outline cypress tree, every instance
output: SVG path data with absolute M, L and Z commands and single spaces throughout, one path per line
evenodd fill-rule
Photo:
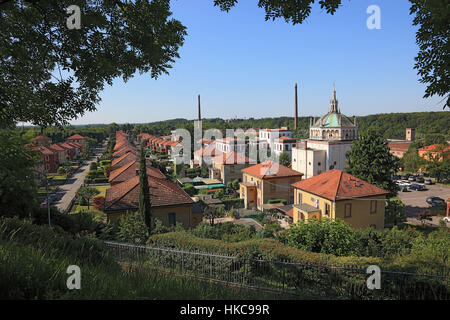
M 146 162 L 144 149 L 145 148 L 141 147 L 140 158 L 140 169 L 139 173 L 140 179 L 139 207 L 140 213 L 144 216 L 144 220 L 147 227 L 148 233 L 150 234 L 152 229 L 151 214 L 151 207 L 150 194 L 147 174 L 146 167 Z

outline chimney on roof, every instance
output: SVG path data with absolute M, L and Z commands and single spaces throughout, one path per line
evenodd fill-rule
M 297 87 L 297 83 L 295 83 L 295 108 L 294 125 L 294 129 L 297 129 L 298 127 L 298 104 Z

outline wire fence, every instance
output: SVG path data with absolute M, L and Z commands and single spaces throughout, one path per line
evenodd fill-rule
M 450 296 L 449 285 L 449 276 L 416 274 L 417 273 L 400 272 L 381 270 L 380 289 L 369 289 L 367 283 L 369 276 L 366 269 L 348 268 L 338 266 L 303 264 L 284 261 L 276 261 L 264 260 L 199 252 L 194 252 L 165 248 L 161 248 L 106 241 L 105 245 L 118 261 L 130 265 L 141 266 L 162 272 L 221 282 L 229 284 L 264 290 L 283 292 L 298 297 L 340 299 L 427 299 L 448 300 Z

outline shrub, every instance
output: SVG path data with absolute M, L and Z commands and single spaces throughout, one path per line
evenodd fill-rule
M 281 203 L 284 205 L 288 204 L 287 203 L 287 200 L 283 199 L 270 199 L 269 201 L 268 199 L 268 204 Z
M 89 169 L 89 171 L 96 171 L 97 169 L 97 163 L 95 162 L 91 162 Z
M 182 188 L 188 195 L 192 197 L 193 195 L 194 197 L 195 193 L 196 190 L 192 184 L 185 184 Z
M 335 221 L 327 218 L 320 221 L 315 219 L 311 219 L 306 222 L 302 220 L 297 223 L 292 225 L 290 229 L 286 231 L 287 235 L 286 236 L 287 242 L 290 246 L 304 250 L 315 252 L 319 252 L 341 256 L 349 255 L 354 252 L 355 239 L 354 232 L 347 223 L 341 220 L 337 220 Z
M 105 201 L 105 197 L 101 196 L 99 197 L 97 197 L 93 199 L 93 205 L 95 209 L 99 210 L 103 210 L 104 203 Z
M 244 199 L 238 198 L 222 198 L 221 200 L 224 205 L 226 210 L 230 210 L 232 208 L 230 207 L 239 208 L 243 208 L 244 206 Z

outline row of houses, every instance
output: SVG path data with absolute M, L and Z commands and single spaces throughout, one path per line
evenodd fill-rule
M 110 222 L 116 220 L 121 216 L 131 212 L 137 212 L 139 208 L 140 181 L 139 177 L 140 167 L 140 153 L 130 140 L 128 135 L 121 131 L 116 132 L 116 144 L 114 148 L 115 152 L 113 155 L 112 164 L 108 179 L 111 187 L 107 189 L 105 198 L 104 211 L 107 215 Z M 159 219 L 166 226 L 173 226 L 180 222 L 184 228 L 190 228 L 195 226 L 202 220 L 202 214 L 193 212 L 193 206 L 194 202 L 186 192 L 176 184 L 168 180 L 164 174 L 159 170 L 151 166 L 151 162 L 146 160 L 147 173 L 152 217 Z
M 86 138 L 78 134 L 76 134 L 67 138 L 65 142 L 61 143 L 52 143 L 52 139 L 44 135 L 40 135 L 34 138 L 30 144 L 26 145 L 41 153 L 41 162 L 36 170 L 42 173 L 53 173 L 57 171 L 58 167 L 74 159 L 78 155 L 85 150 L 87 145 Z

